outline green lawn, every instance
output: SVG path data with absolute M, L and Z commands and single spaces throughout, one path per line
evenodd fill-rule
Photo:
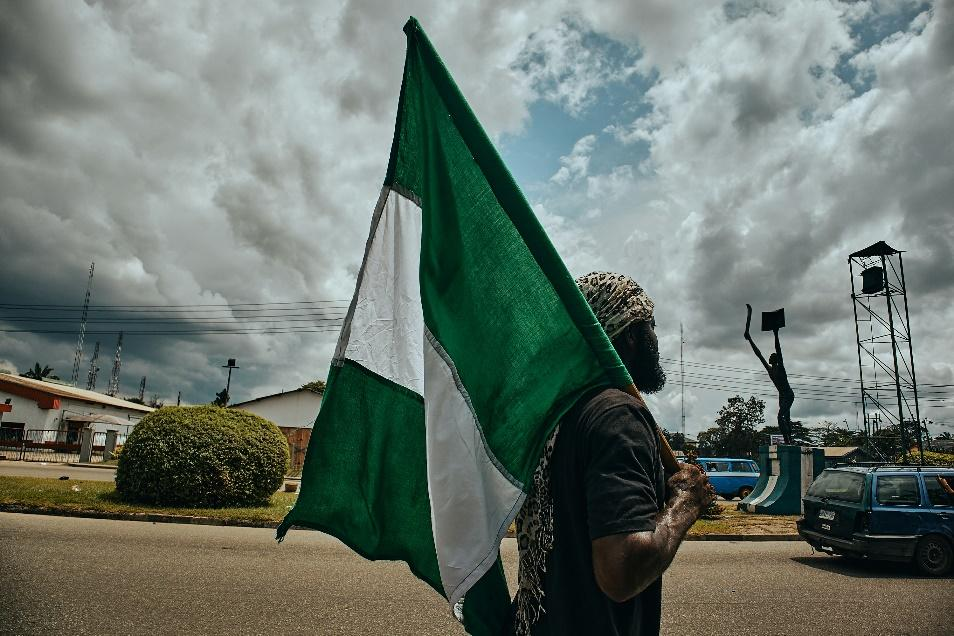
M 90 511 L 112 513 L 145 513 L 221 519 L 239 523 L 243 521 L 259 522 L 279 522 L 295 502 L 297 494 L 280 492 L 273 495 L 268 506 L 239 508 L 190 508 L 164 507 L 125 503 L 118 499 L 113 482 L 74 480 L 63 480 L 23 477 L 0 476 L 0 506 L 16 505 L 34 509 L 53 511 Z
M 279 522 L 295 502 L 297 494 L 281 492 L 274 494 L 268 506 L 243 508 L 184 508 L 152 506 L 126 503 L 119 500 L 112 482 L 0 476 L 0 508 L 14 506 L 21 508 L 53 512 L 88 511 L 118 514 L 126 513 L 153 514 L 220 519 L 239 525 L 245 522 L 260 524 L 264 522 Z M 721 520 L 699 520 L 690 531 L 690 536 L 717 534 L 795 534 L 795 516 L 756 515 L 737 511 L 732 503 L 725 502 Z

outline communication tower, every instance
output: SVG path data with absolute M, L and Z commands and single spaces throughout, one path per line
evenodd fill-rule
M 81 318 L 81 324 L 74 356 L 74 360 L 71 378 L 71 385 L 76 386 L 79 379 L 80 369 L 82 361 L 82 353 L 84 343 L 89 304 L 91 296 L 91 288 L 94 272 L 94 267 L 95 263 L 91 261 L 88 277 L 88 283 Z
M 123 336 L 123 332 L 120 330 L 118 337 L 114 361 L 109 383 L 106 394 L 110 396 L 115 396 L 118 391 L 119 385 L 119 378 L 121 366 L 121 355 Z
M 870 246 L 850 255 L 848 259 L 851 281 L 859 366 L 862 410 L 866 433 L 885 425 L 897 425 L 902 449 L 906 454 L 910 447 L 909 432 L 914 432 L 922 465 L 923 449 L 910 320 L 901 251 L 893 248 L 882 240 Z M 856 290 L 855 278 L 857 274 L 861 279 L 861 291 Z
M 94 390 L 95 388 L 97 376 L 99 370 L 98 363 L 98 359 L 100 347 L 100 343 L 98 340 L 95 344 L 93 355 L 91 359 L 88 374 L 86 390 Z

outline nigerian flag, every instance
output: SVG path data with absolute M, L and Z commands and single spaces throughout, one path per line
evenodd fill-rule
M 405 25 L 408 45 L 389 167 L 374 213 L 361 269 L 328 376 L 326 393 L 311 436 L 298 502 L 277 530 L 280 539 L 293 524 L 330 532 L 367 559 L 405 560 L 413 572 L 445 597 L 453 608 L 462 597 L 464 627 L 472 634 L 498 633 L 510 603 L 499 555 L 500 543 L 526 496 L 546 438 L 561 417 L 583 393 L 597 386 L 630 386 L 630 377 L 503 163 L 415 18 Z

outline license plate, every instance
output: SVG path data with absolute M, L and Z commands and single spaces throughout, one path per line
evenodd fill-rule
M 834 520 L 836 515 L 835 511 L 829 510 L 820 510 L 818 514 L 818 519 L 829 520 Z

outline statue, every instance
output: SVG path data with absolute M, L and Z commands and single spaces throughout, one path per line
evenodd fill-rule
M 784 314 L 780 314 L 780 320 L 768 327 L 774 332 L 775 346 L 775 353 L 771 354 L 767 362 L 750 335 L 750 328 L 752 313 L 752 306 L 746 303 L 747 311 L 747 317 L 744 337 L 750 344 L 754 352 L 768 373 L 779 393 L 779 407 L 777 419 L 779 428 L 786 444 L 793 444 L 790 412 L 795 396 L 788 380 L 784 366 L 779 337 L 779 330 L 784 324 Z M 763 330 L 768 330 L 765 321 L 765 314 L 763 314 Z

